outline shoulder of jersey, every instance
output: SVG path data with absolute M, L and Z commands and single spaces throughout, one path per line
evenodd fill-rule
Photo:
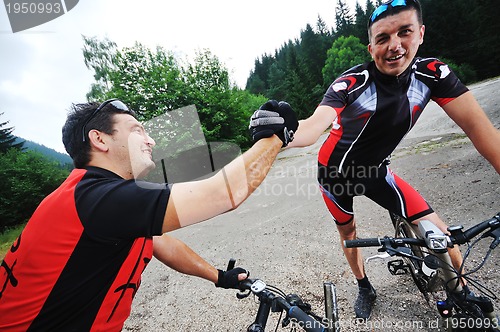
M 451 72 L 451 71 L 448 65 L 436 58 L 420 58 L 422 59 L 417 59 L 414 65 L 416 68 L 415 74 L 419 74 L 436 79 L 443 79 L 447 77 Z
M 368 82 L 369 78 L 368 64 L 362 64 L 354 67 L 346 71 L 331 84 L 330 88 L 335 92 L 343 91 L 350 92 L 358 89 L 364 86 Z

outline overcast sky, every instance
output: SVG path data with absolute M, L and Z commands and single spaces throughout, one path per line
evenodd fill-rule
M 315 26 L 319 14 L 330 28 L 334 23 L 336 0 L 312 0 L 305 2 L 293 2 L 281 0 L 257 0 L 244 2 L 225 0 L 208 1 L 194 0 L 169 1 L 161 0 L 81 0 L 73 9 L 55 20 L 22 32 L 12 33 L 5 7 L 0 8 L 0 113 L 5 113 L 0 118 L 0 123 L 10 121 L 7 127 L 15 127 L 13 134 L 65 153 L 61 138 L 61 130 L 71 103 L 86 102 L 85 96 L 93 81 L 92 72 L 85 67 L 82 52 L 83 43 L 82 35 L 102 39 L 106 37 L 117 43 L 119 48 L 131 46 L 137 41 L 151 48 L 160 46 L 183 56 L 190 56 L 197 50 L 207 48 L 223 62 L 231 73 L 231 79 L 243 88 L 256 59 L 265 53 L 271 54 L 288 40 L 297 38 L 308 23 Z M 348 4 L 352 10 L 357 0 L 348 0 Z

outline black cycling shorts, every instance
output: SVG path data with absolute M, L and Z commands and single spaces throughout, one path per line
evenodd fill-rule
M 364 168 L 364 171 L 359 171 L 354 174 L 341 175 L 334 171 L 328 173 L 329 168 L 319 164 L 318 173 L 318 179 L 323 198 L 329 210 L 337 224 L 344 224 L 348 223 L 352 220 L 354 215 L 353 208 L 353 198 L 356 196 L 366 196 L 384 208 L 397 214 L 411 221 L 415 220 L 433 212 L 432 208 L 418 192 L 406 182 L 392 172 L 386 164 L 379 167 L 370 167 Z

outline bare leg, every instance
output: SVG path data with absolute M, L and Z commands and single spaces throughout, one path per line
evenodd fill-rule
M 354 275 L 358 279 L 362 279 L 365 277 L 365 273 L 363 259 L 362 254 L 360 248 L 345 248 L 344 244 L 344 240 L 349 240 L 356 239 L 356 222 L 354 218 L 350 223 L 341 225 L 337 224 L 337 228 L 339 233 L 342 247 L 344 254 Z
M 354 304 L 354 310 L 357 318 L 368 319 L 371 315 L 373 304 L 376 298 L 376 294 L 375 290 L 371 285 L 366 277 L 362 254 L 360 248 L 345 248 L 343 244 L 344 240 L 349 240 L 356 239 L 356 224 L 354 218 L 350 223 L 337 226 L 340 236 L 343 251 L 352 271 L 358 282 L 358 296 Z

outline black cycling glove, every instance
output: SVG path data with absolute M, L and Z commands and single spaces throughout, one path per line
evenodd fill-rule
M 263 138 L 270 137 L 275 134 L 283 141 L 283 147 L 293 140 L 293 135 L 298 127 L 298 121 L 296 115 L 288 103 L 282 101 L 278 103 L 276 100 L 270 100 L 259 108 L 259 110 L 255 111 L 250 120 L 250 124 L 249 128 L 251 131 L 253 141 L 255 142 Z
M 249 276 L 249 272 L 246 270 L 242 268 L 238 267 L 226 271 L 220 270 L 218 270 L 218 280 L 215 286 L 227 289 L 231 288 L 234 289 L 239 289 L 239 284 L 238 275 L 242 273 L 248 274 L 246 275 Z

